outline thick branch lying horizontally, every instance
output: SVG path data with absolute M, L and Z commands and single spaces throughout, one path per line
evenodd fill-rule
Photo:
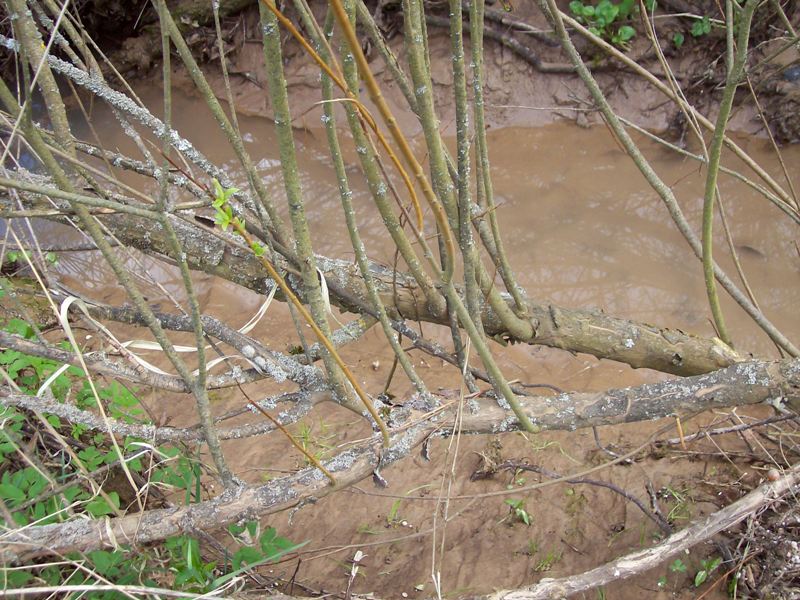
M 675 329 L 662 328 L 609 316 L 599 311 L 563 308 L 527 300 L 534 333 L 529 339 L 510 339 L 497 315 L 488 307 L 484 307 L 483 321 L 486 334 L 514 342 L 545 345 L 626 363 L 636 368 L 643 367 L 680 375 L 692 375 L 709 372 L 728 366 L 741 359 L 739 355 L 717 340 L 698 337 Z M 216 275 L 263 294 L 272 285 L 266 277 L 260 264 L 250 251 L 227 243 L 201 226 L 173 217 L 173 224 L 192 268 Z M 447 324 L 447 316 L 433 313 L 425 303 L 423 295 L 412 278 L 373 263 L 372 273 L 382 299 L 388 309 L 405 318 L 443 324 Z M 170 256 L 166 237 L 159 227 L 132 215 L 107 215 L 101 219 L 120 240 L 143 251 L 161 257 Z M 336 295 L 336 290 L 348 290 L 351 295 L 363 300 L 368 296 L 358 269 L 351 262 L 318 257 L 318 266 L 325 276 L 336 303 L 345 310 L 358 310 Z
M 433 433 L 446 434 L 452 430 L 456 409 L 454 402 L 434 413 L 420 412 L 406 405 L 396 417 L 406 424 L 393 429 L 390 447 L 381 454 L 379 436 L 344 451 L 324 465 L 334 474 L 339 485 L 333 489 L 319 471 L 310 468 L 260 486 L 250 486 L 228 491 L 212 500 L 178 508 L 151 511 L 103 521 L 81 520 L 30 528 L 0 536 L 0 557 L 10 561 L 48 553 L 154 541 L 191 529 L 215 529 L 226 524 L 277 512 L 313 496 L 317 498 L 366 478 L 377 468 L 387 466 L 406 456 Z M 654 419 L 675 414 L 692 413 L 708 409 L 780 399 L 793 407 L 800 404 L 800 359 L 777 362 L 746 362 L 710 374 L 600 393 L 563 394 L 555 397 L 520 398 L 523 408 L 533 422 L 544 429 L 566 429 Z M 518 425 L 517 419 L 490 399 L 481 399 L 475 412 L 466 411 L 461 418 L 460 429 L 466 433 L 482 433 L 514 430 Z

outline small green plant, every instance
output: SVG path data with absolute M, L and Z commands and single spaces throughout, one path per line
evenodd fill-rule
M 63 563 L 38 566 L 34 564 L 22 569 L 0 568 L 0 586 L 5 589 L 36 585 L 91 584 L 99 581 L 121 585 L 158 586 L 199 593 L 212 592 L 231 578 L 252 567 L 273 561 L 298 547 L 271 528 L 261 532 L 256 521 L 228 528 L 239 544 L 232 552 L 229 564 L 218 565 L 203 558 L 199 541 L 189 536 L 176 536 L 148 550 L 133 552 L 125 548 L 92 551 L 84 555 L 68 554 Z M 47 474 L 33 464 L 52 464 L 52 457 L 62 455 L 58 447 L 44 445 L 53 436 L 31 435 L 44 425 L 37 416 L 13 407 L 0 407 L 0 497 L 14 522 L 0 519 L 0 525 L 11 529 L 35 523 L 41 525 L 64 521 L 72 513 L 97 519 L 126 510 L 118 491 L 105 486 L 100 494 L 85 484 L 86 478 L 71 459 L 50 472 L 60 486 L 55 493 Z M 119 453 L 103 433 L 92 432 L 87 426 L 64 423 L 55 415 L 42 415 L 49 425 L 80 444 L 75 454 L 82 468 L 89 472 L 118 469 L 122 459 L 129 470 L 150 481 L 156 487 L 184 490 L 186 503 L 202 501 L 202 465 L 188 448 L 163 445 L 154 449 L 152 460 L 144 460 L 148 441 L 130 436 L 121 440 Z M 74 367 L 65 368 L 57 362 L 8 349 L 0 351 L 0 365 L 24 394 L 34 395 L 46 385 L 56 402 L 71 400 L 80 410 L 96 410 L 98 400 L 113 419 L 129 423 L 149 424 L 134 391 L 114 381 L 104 384 L 96 381 L 97 399 L 93 394 L 83 371 Z M 35 338 L 33 327 L 17 318 L 3 324 L 3 330 L 27 339 Z M 111 591 L 93 594 L 91 598 L 116 599 L 121 595 Z M 69 567 L 69 561 L 79 561 L 86 567 L 78 570 Z M 26 459 L 27 455 L 38 456 L 39 462 Z
M 671 563 L 669 567 L 670 571 L 674 573 L 684 573 L 687 571 L 687 567 L 685 563 L 679 558 Z
M 393 526 L 400 521 L 399 510 L 402 500 L 398 498 L 393 502 L 389 512 L 387 516 L 387 526 Z
M 711 30 L 711 22 L 709 16 L 706 15 L 699 19 L 694 21 L 690 30 L 690 34 L 695 38 L 703 36 L 709 34 Z
M 525 499 L 506 499 L 505 502 L 510 508 L 510 514 L 516 521 L 521 522 L 528 526 L 530 526 L 532 522 L 532 518 L 525 507 Z
M 6 255 L 6 259 L 8 263 L 24 263 L 29 256 L 28 252 L 23 250 L 24 251 L 9 251 Z
M 678 489 L 667 486 L 660 493 L 672 506 L 667 516 L 668 520 L 672 522 L 679 520 L 688 520 L 692 517 L 691 508 L 693 500 L 688 489 Z
M 526 478 L 522 474 L 523 471 L 517 469 L 514 474 L 513 481 L 506 486 L 506 489 L 510 490 L 515 488 L 515 486 L 523 486 L 526 482 Z
M 698 588 L 706 582 L 712 573 L 718 569 L 722 563 L 721 557 L 709 557 L 700 561 L 700 567 L 695 573 L 693 580 L 694 587 Z M 669 571 L 677 575 L 685 574 L 689 572 L 689 566 L 680 558 L 676 558 L 669 566 Z M 657 581 L 657 586 L 661 589 L 665 589 L 668 584 L 668 579 L 667 575 L 662 575 Z M 687 550 L 686 554 L 689 554 Z
M 215 177 L 212 181 L 214 189 L 214 199 L 211 205 L 216 209 L 215 222 L 223 231 L 227 231 L 228 227 L 237 219 L 233 215 L 231 206 L 229 200 L 234 194 L 238 192 L 238 188 L 232 188 L 224 189 Z
M 330 452 L 333 448 L 331 441 L 336 435 L 328 432 L 329 426 L 324 421 L 320 420 L 319 425 L 319 433 L 315 433 L 313 424 L 301 423 L 298 427 L 296 434 L 296 438 L 304 450 L 316 459 L 321 460 L 327 457 Z M 311 464 L 310 460 L 306 456 L 305 461 L 306 464 Z
M 370 524 L 366 523 L 362 523 L 357 527 L 356 532 L 360 534 L 367 535 L 378 535 L 380 532 L 374 529 Z
M 717 568 L 721 565 L 722 561 L 721 557 L 714 557 L 701 560 L 701 567 L 695 575 L 694 582 L 695 587 L 700 587 Z
M 551 550 L 540 560 L 538 561 L 533 570 L 536 572 L 543 572 L 550 571 L 556 563 L 557 564 L 561 559 L 562 555 L 560 551 Z
M 581 0 L 573 0 L 568 6 L 579 22 L 585 24 L 592 33 L 620 48 L 627 49 L 630 41 L 635 35 L 636 31 L 631 25 L 626 23 L 635 13 L 637 6 L 635 0 L 621 0 L 618 4 L 608 0 L 600 0 L 596 5 L 586 4 Z
M 31 258 L 31 253 L 27 250 L 11 250 L 6 253 L 4 257 L 4 266 L 20 268 L 25 266 Z M 56 265 L 58 262 L 58 257 L 56 253 L 52 252 L 46 252 L 44 255 L 44 260 L 51 265 Z
M 698 38 L 710 34 L 712 27 L 712 22 L 709 16 L 696 16 L 688 33 L 694 38 Z M 680 50 L 686 41 L 685 32 L 683 31 L 678 31 L 672 34 L 672 43 L 677 50 Z

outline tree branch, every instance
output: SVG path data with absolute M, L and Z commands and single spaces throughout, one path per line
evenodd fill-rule
M 554 598 L 563 598 L 613 582 L 628 578 L 660 565 L 671 557 L 708 539 L 719 532 L 735 525 L 760 509 L 774 502 L 789 492 L 800 480 L 800 463 L 793 465 L 777 482 L 767 482 L 737 501 L 680 531 L 655 546 L 622 557 L 581 574 L 558 579 L 545 579 L 533 586 L 516 590 L 497 592 L 488 596 L 485 600 L 542 600 Z
M 527 339 L 512 338 L 505 330 L 499 317 L 490 307 L 484 307 L 482 319 L 487 335 L 506 341 L 550 346 L 626 363 L 636 368 L 644 367 L 680 375 L 692 375 L 714 371 L 739 361 L 742 357 L 717 340 L 699 337 L 676 329 L 658 327 L 606 315 L 599 310 L 573 309 L 535 302 L 527 298 L 528 313 L 533 325 L 533 334 Z M 250 251 L 224 239 L 210 230 L 176 216 L 172 216 L 173 225 L 191 268 L 221 277 L 262 294 L 272 287 L 272 283 Z M 447 325 L 446 317 L 431 312 L 415 280 L 406 274 L 372 263 L 371 270 L 377 290 L 391 315 L 411 319 Z M 160 258 L 169 257 L 169 247 L 164 233 L 149 226 L 146 220 L 130 215 L 106 215 L 98 218 L 124 243 Z M 367 290 L 358 268 L 350 262 L 317 256 L 317 265 L 323 273 L 333 296 L 331 300 L 344 310 L 357 312 L 359 308 L 347 303 L 336 290 L 348 290 L 352 296 L 367 298 Z M 277 260 L 276 268 L 293 270 L 286 261 Z M 511 306 L 511 299 L 504 295 L 504 299 Z
M 406 456 L 433 433 L 448 435 L 452 432 L 458 409 L 452 403 L 432 412 L 411 402 L 393 411 L 393 422 L 403 425 L 393 427 L 390 446 L 381 453 L 379 435 L 375 436 L 339 454 L 325 464 L 339 484 L 332 488 L 323 474 L 312 467 L 260 486 L 246 486 L 229 490 L 211 500 L 183 507 L 148 511 L 108 520 L 78 520 L 9 532 L 0 538 L 0 559 L 14 561 L 54 552 L 93 549 L 121 544 L 143 544 L 193 529 L 214 529 L 239 520 L 247 520 L 281 511 L 312 497 L 318 498 L 366 478 L 378 467 L 384 468 Z M 717 408 L 781 399 L 793 406 L 800 403 L 800 360 L 740 363 L 715 373 L 606 392 L 565 394 L 553 397 L 519 397 L 521 406 L 532 422 L 544 429 L 572 430 L 589 426 L 641 421 Z M 516 417 L 489 398 L 476 399 L 477 411 L 464 411 L 459 428 L 464 433 L 492 433 L 516 430 L 519 424 Z

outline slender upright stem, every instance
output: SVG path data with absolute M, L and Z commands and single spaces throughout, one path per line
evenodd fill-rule
M 758 0 L 747 0 L 739 18 L 736 48 L 733 48 L 733 27 L 732 2 L 728 0 L 727 5 L 728 36 L 727 69 L 726 83 L 722 95 L 713 138 L 709 150 L 708 169 L 704 194 L 702 237 L 702 259 L 705 284 L 710 307 L 719 336 L 727 345 L 733 346 L 726 326 L 716 287 L 713 259 L 713 221 L 714 205 L 717 192 L 717 180 L 726 128 L 737 86 L 741 80 L 747 55 L 750 28 Z

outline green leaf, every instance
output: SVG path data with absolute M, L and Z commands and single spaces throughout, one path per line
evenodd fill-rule
M 99 496 L 87 504 L 85 508 L 90 515 L 95 518 L 113 513 L 120 505 L 120 501 L 117 492 L 108 492 L 109 499 L 114 506 L 113 507 L 108 504 L 104 498 Z
M 251 565 L 265 558 L 262 552 L 255 548 L 248 546 L 242 546 L 234 554 L 232 558 L 232 564 L 234 569 L 238 569 L 243 566 Z
M 625 25 L 619 28 L 618 33 L 619 38 L 622 42 L 626 42 L 635 36 L 635 32 L 634 28 L 628 25 Z
M 224 191 L 219 181 L 215 178 L 213 178 L 212 183 L 214 190 L 214 195 L 217 200 L 221 199 L 224 201 L 225 197 L 224 195 Z
M 27 584 L 33 578 L 33 574 L 28 571 L 5 569 L 3 569 L 0 578 L 0 585 L 2 585 L 2 589 L 20 588 Z
M 601 27 L 605 27 L 613 23 L 617 16 L 619 11 L 619 7 L 610 3 L 606 0 L 603 0 L 598 6 L 595 12 L 598 23 Z
M 299 547 L 289 540 L 285 538 L 278 536 L 277 531 L 271 527 L 265 530 L 262 534 L 259 541 L 261 548 L 265 555 L 270 556 L 283 555 L 286 551 Z
M 89 471 L 93 471 L 101 465 L 103 461 L 103 456 L 95 446 L 88 446 L 77 453 L 79 457 Z
M 246 523 L 246 527 L 248 532 L 250 536 L 254 539 L 259 528 L 259 525 L 257 521 L 250 521 Z
M 3 483 L 0 486 L 0 497 L 9 504 L 12 508 L 26 500 L 26 496 L 24 492 L 14 485 Z
M 699 587 L 707 580 L 708 576 L 708 572 L 705 570 L 701 570 L 696 573 L 694 581 L 694 586 Z
M 235 523 L 230 525 L 229 525 L 227 529 L 230 534 L 235 537 L 239 535 L 246 530 L 246 525 L 240 525 Z
M 623 0 L 618 4 L 619 8 L 618 15 L 621 19 L 625 19 L 634 12 L 636 5 L 635 0 Z
M 182 586 L 189 582 L 204 583 L 203 576 L 201 572 L 195 569 L 185 569 L 178 572 L 175 576 L 174 582 L 175 586 Z
M 107 576 L 119 561 L 118 556 L 122 558 L 122 555 L 114 552 L 104 551 L 93 551 L 88 553 L 89 557 L 93 564 L 94 568 L 100 575 Z
M 289 546 L 274 554 L 267 556 L 256 562 L 240 568 L 214 580 L 209 587 L 212 592 L 231 579 L 237 576 L 244 571 L 251 569 L 266 563 L 274 561 L 286 554 L 302 547 L 309 542 L 304 542 L 293 546 L 289 541 Z M 270 528 L 274 536 L 275 529 Z M 262 534 L 262 548 L 263 546 L 263 536 Z M 287 542 L 283 538 L 277 538 Z
M 67 502 L 67 503 L 71 503 L 77 499 L 80 496 L 84 494 L 83 490 L 77 486 L 72 486 L 62 491 L 62 494 Z
M 703 18 L 694 22 L 690 32 L 693 37 L 699 37 L 707 34 L 711 31 L 711 27 L 710 18 L 707 16 L 703 16 Z
M 222 209 L 218 209 L 218 210 L 215 216 L 215 224 L 221 227 L 222 231 L 226 231 L 230 224 L 230 217 Z
M 35 336 L 33 330 L 29 324 L 20 319 L 11 319 L 4 327 L 6 331 L 25 337 L 27 339 L 31 339 Z
M 686 572 L 687 568 L 685 564 L 683 563 L 681 559 L 676 559 L 669 567 L 672 572 L 679 572 L 681 573 Z
M 570 11 L 577 16 L 582 16 L 584 7 L 583 3 L 579 0 L 572 0 L 569 4 Z

